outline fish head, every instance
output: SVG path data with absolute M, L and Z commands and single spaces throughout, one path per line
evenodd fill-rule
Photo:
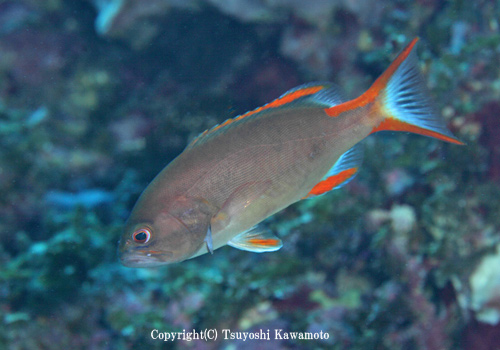
M 191 250 L 192 243 L 189 237 L 189 230 L 179 221 L 167 213 L 153 222 L 150 221 L 137 223 L 138 224 L 128 225 L 120 240 L 119 247 L 119 257 L 122 264 L 128 267 L 154 267 L 166 264 L 178 262 L 186 259 L 188 254 Z
M 204 202 L 184 197 L 175 199 L 167 208 L 155 210 L 153 206 L 148 210 L 144 210 L 143 203 L 139 201 L 133 211 L 127 223 L 119 243 L 118 253 L 121 263 L 128 267 L 154 267 L 183 261 L 194 255 L 204 243 L 210 220 L 210 215 Z

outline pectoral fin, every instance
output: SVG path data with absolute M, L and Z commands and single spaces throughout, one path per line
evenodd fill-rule
M 209 253 L 213 254 L 213 244 L 211 227 L 210 224 L 208 227 L 207 234 L 204 240 L 204 241 L 206 244 L 208 252 L 211 252 Z
M 242 233 L 232 239 L 227 244 L 237 249 L 260 253 L 263 252 L 269 252 L 279 250 L 283 245 L 281 240 L 268 230 L 258 226 L 255 226 L 249 230 Z
M 251 182 L 242 185 L 235 189 L 224 203 L 218 212 L 213 217 L 211 221 L 211 226 L 215 233 L 223 229 L 229 225 L 232 217 L 236 214 L 243 210 L 260 197 L 268 190 L 271 185 L 271 180 L 267 181 Z

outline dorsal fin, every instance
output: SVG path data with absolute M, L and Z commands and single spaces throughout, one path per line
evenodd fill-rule
M 303 199 L 316 197 L 343 186 L 349 182 L 354 178 L 358 171 L 363 159 L 363 147 L 358 143 L 341 156 L 327 173 L 323 177 L 319 183 L 315 185 Z
M 233 118 L 230 118 L 220 124 L 216 125 L 210 129 L 206 130 L 193 140 L 185 149 L 191 149 L 195 144 L 199 145 L 218 134 L 224 132 L 229 128 L 246 120 L 250 117 L 254 118 L 268 111 L 280 108 L 290 108 L 299 104 L 303 106 L 316 106 L 320 108 L 330 108 L 345 101 L 345 100 L 337 87 L 331 83 L 325 82 L 316 82 L 301 85 L 289 90 L 276 99 L 269 103 L 255 109 Z

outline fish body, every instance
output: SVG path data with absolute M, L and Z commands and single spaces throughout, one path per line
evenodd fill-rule
M 140 267 L 156 266 L 196 257 L 228 244 L 239 249 L 260 252 L 278 250 L 282 245 L 281 240 L 267 231 L 254 227 L 266 218 L 297 201 L 323 194 L 346 183 L 356 175 L 362 160 L 362 148 L 357 144 L 371 133 L 382 130 L 397 130 L 414 132 L 454 143 L 460 143 L 434 114 L 429 102 L 418 71 L 414 52 L 415 38 L 366 93 L 354 100 L 346 101 L 335 86 L 329 83 L 315 83 L 303 85 L 289 91 L 269 104 L 225 122 L 203 133 L 197 138 L 153 180 L 138 200 L 127 223 L 119 248 L 121 261 L 125 266 Z

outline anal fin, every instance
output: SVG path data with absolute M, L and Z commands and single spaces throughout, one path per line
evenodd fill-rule
M 276 236 L 270 231 L 259 226 L 255 226 L 249 230 L 242 233 L 232 239 L 227 244 L 237 249 L 260 253 L 265 252 L 270 252 L 279 250 L 283 246 L 281 239 Z
M 315 197 L 326 193 L 332 190 L 340 188 L 352 180 L 356 175 L 361 165 L 363 158 L 363 147 L 359 144 L 356 145 L 343 154 L 323 178 L 320 182 L 315 185 L 303 199 Z

